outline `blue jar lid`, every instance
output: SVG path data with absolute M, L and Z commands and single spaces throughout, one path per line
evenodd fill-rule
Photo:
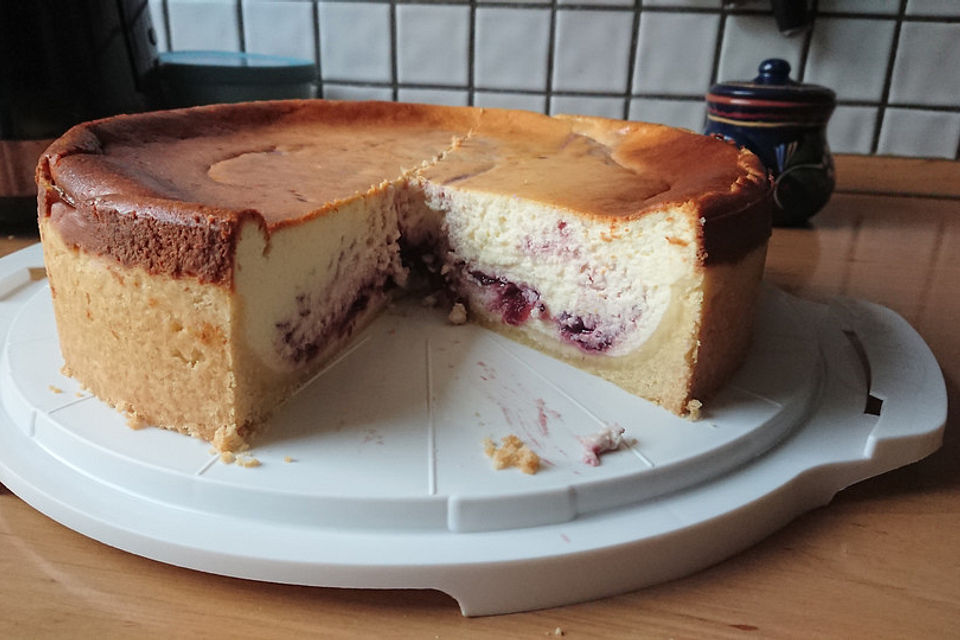
M 836 104 L 836 95 L 833 90 L 819 85 L 803 84 L 790 79 L 790 64 L 783 59 L 767 59 L 760 64 L 757 76 L 751 81 L 729 81 L 712 86 L 707 96 L 708 118 L 715 119 L 721 118 L 735 122 L 766 122 L 772 124 L 794 124 L 800 126 L 821 126 L 827 122 Z
M 303 59 L 252 53 L 196 50 L 167 52 L 159 54 L 158 69 L 165 78 L 185 83 L 210 84 L 283 84 L 309 82 L 315 78 L 315 67 L 312 61 Z

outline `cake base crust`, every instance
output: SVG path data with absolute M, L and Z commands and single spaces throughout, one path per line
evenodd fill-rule
M 43 241 L 45 263 L 51 287 L 65 373 L 79 380 L 84 386 L 102 400 L 146 424 L 161 425 L 207 440 L 228 443 L 242 441 L 253 416 L 243 416 L 237 408 L 237 381 L 233 373 L 236 364 L 231 339 L 234 325 L 228 290 L 193 280 L 164 277 L 136 268 L 126 268 L 106 258 L 66 245 L 55 227 L 41 219 L 40 230 Z

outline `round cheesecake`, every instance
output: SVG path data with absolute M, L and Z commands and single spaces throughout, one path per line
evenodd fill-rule
M 116 117 L 76 126 L 44 152 L 37 170 L 40 228 L 66 371 L 105 401 L 149 424 L 175 429 L 210 441 L 223 451 L 241 448 L 270 412 L 337 354 L 392 296 L 404 291 L 411 270 L 431 272 L 471 319 L 597 375 L 680 415 L 691 415 L 731 375 L 745 355 L 770 226 L 769 183 L 754 155 L 720 140 L 658 125 L 583 117 L 551 117 L 527 112 L 373 102 L 355 103 L 317 100 L 237 104 Z

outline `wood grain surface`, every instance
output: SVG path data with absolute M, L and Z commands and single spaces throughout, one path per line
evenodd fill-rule
M 753 548 L 695 575 L 626 595 L 556 609 L 474 619 L 463 618 L 452 598 L 432 591 L 372 591 L 299 587 L 232 579 L 169 566 L 102 545 L 53 522 L 0 486 L 0 638 L 295 638 L 571 638 L 956 638 L 960 636 L 960 430 L 957 416 L 960 351 L 960 165 L 952 162 L 840 157 L 838 192 L 807 229 L 775 229 L 769 249 L 767 279 L 785 290 L 814 300 L 845 294 L 881 303 L 904 315 L 929 343 L 945 374 L 951 408 L 943 448 L 925 460 L 845 489 L 827 506 L 804 515 Z M 30 233 L 8 236 L 0 230 L 0 256 L 37 241 Z

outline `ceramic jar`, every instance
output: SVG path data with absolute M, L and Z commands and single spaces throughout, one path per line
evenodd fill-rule
M 825 87 L 798 83 L 790 78 L 790 65 L 782 59 L 767 59 L 760 65 L 758 76 L 751 81 L 732 81 L 714 85 L 707 96 L 708 115 L 705 133 L 720 136 L 747 148 L 756 154 L 770 172 L 774 182 L 774 224 L 781 226 L 802 225 L 826 204 L 834 188 L 835 178 L 833 162 L 826 139 L 826 126 L 836 104 L 835 92 Z

